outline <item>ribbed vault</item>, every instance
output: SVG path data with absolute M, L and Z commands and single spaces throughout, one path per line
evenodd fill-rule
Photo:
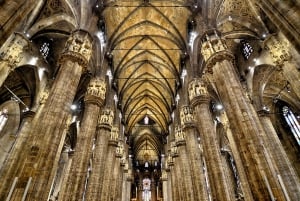
M 168 127 L 171 121 L 171 114 L 174 107 L 175 99 L 178 87 L 180 84 L 180 75 L 182 70 L 181 59 L 186 51 L 186 44 L 187 32 L 186 23 L 190 15 L 190 12 L 185 1 L 114 1 L 106 5 L 103 14 L 106 24 L 106 30 L 109 43 L 108 46 L 109 53 L 112 59 L 111 65 L 114 81 L 117 91 L 119 101 L 119 105 L 122 112 L 125 125 L 125 132 L 133 138 L 134 151 L 139 160 L 143 160 L 143 156 L 150 154 L 151 159 L 156 159 L 161 149 L 162 143 L 147 127 L 152 127 L 161 134 L 168 134 Z M 151 125 L 147 122 L 151 120 Z

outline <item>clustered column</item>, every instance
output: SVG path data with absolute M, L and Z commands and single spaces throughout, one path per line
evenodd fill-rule
M 198 136 L 198 132 L 195 124 L 193 111 L 191 107 L 187 106 L 182 106 L 180 113 L 181 124 L 182 128 L 178 128 L 177 132 L 175 132 L 175 138 L 179 140 L 184 137 L 186 141 L 186 147 L 188 154 L 188 162 L 191 172 L 191 179 L 193 186 L 192 186 L 194 193 L 194 200 L 209 200 L 208 193 L 208 189 L 207 185 L 205 181 L 204 170 L 201 150 L 199 148 Z M 182 129 L 182 131 L 179 130 Z
M 85 191 L 85 186 L 87 178 L 87 173 L 89 164 L 92 154 L 92 145 L 95 134 L 97 123 L 97 119 L 104 102 L 105 101 L 106 85 L 105 81 L 98 78 L 92 78 L 88 86 L 86 94 L 84 99 L 85 103 L 85 108 L 82 121 L 80 130 L 77 137 L 77 141 L 75 151 L 72 160 L 71 168 L 69 174 L 68 172 L 66 183 L 63 185 L 67 186 L 61 196 L 62 200 L 72 200 L 76 201 L 82 199 Z
M 222 162 L 221 156 L 220 147 L 214 124 L 211 113 L 210 108 L 210 98 L 205 85 L 199 78 L 192 80 L 189 84 L 189 96 L 190 102 L 194 109 L 195 120 L 199 129 L 204 155 L 206 160 L 208 176 L 209 176 L 209 182 L 211 187 L 212 197 L 213 200 L 235 200 L 234 192 L 229 191 L 234 188 L 228 188 L 228 182 L 226 182 L 226 175 L 224 165 Z
M 177 171 L 177 177 L 181 179 L 177 182 L 183 181 L 182 184 L 182 188 L 179 188 L 180 195 L 182 199 L 182 200 L 191 201 L 195 200 L 194 191 L 192 180 L 192 175 L 190 165 L 185 136 L 186 136 L 180 125 L 176 125 L 175 128 L 175 138 L 176 146 L 180 155 L 179 156 L 176 160 L 176 164 L 174 164 Z
M 224 40 L 218 36 L 220 34 L 215 31 L 210 31 L 202 39 L 202 47 L 201 51 L 206 62 L 207 71 L 212 72 L 216 82 L 216 86 L 225 107 L 234 139 L 240 150 L 239 151 L 240 157 L 243 163 L 243 167 L 246 173 L 250 186 L 252 194 L 254 200 L 276 199 L 280 200 L 284 200 L 284 195 L 275 175 L 271 175 L 274 168 L 271 164 L 268 164 L 268 156 L 265 154 L 262 141 L 261 136 L 264 131 L 261 124 L 259 122 L 258 116 L 253 107 L 249 102 L 245 94 L 237 76 L 233 65 L 234 57 L 228 50 Z M 250 194 L 247 198 L 251 198 Z
M 268 112 L 261 110 L 259 113 L 259 118 L 262 123 L 264 129 L 267 134 L 263 136 L 264 142 L 269 154 L 271 155 L 272 161 L 277 167 L 276 172 L 277 175 L 286 197 L 291 200 L 300 200 L 300 190 L 299 188 L 300 184 L 299 179 L 286 153 L 274 128 L 272 123 Z
M 92 201 L 96 201 L 100 200 L 98 199 L 101 195 L 101 191 L 103 186 L 103 181 L 107 156 L 108 145 L 109 141 L 111 135 L 114 116 L 114 111 L 109 108 L 105 108 L 101 113 L 101 114 L 98 120 L 98 125 L 96 133 L 95 146 L 94 152 L 92 160 L 92 169 L 89 180 L 87 190 L 86 196 L 86 200 Z
M 12 178 L 19 177 L 23 187 L 24 187 L 24 192 L 19 192 L 17 195 L 13 193 L 11 197 L 17 200 L 27 199 L 25 200 L 36 201 L 47 200 L 57 168 L 59 159 L 66 133 L 67 122 L 70 111 L 70 106 L 74 98 L 80 78 L 83 72 L 87 67 L 92 51 L 92 38 L 90 34 L 83 30 L 79 30 L 72 33 L 66 44 L 65 49 L 60 59 L 60 68 L 53 86 L 49 94 L 49 98 L 47 100 L 39 118 L 38 121 L 33 120 L 33 124 L 30 133 L 31 139 L 24 150 L 26 158 L 21 171 L 14 175 L 11 175 Z M 8 190 L 12 184 L 11 179 L 8 181 L 2 181 L 9 187 L 1 192 L 1 199 L 7 198 Z
M 108 201 L 110 200 L 110 196 L 112 192 L 111 185 L 113 181 L 113 173 L 114 169 L 111 167 L 114 167 L 116 160 L 116 155 L 115 157 L 116 151 L 116 147 L 118 146 L 119 138 L 119 129 L 117 126 L 113 126 L 111 132 L 110 140 L 109 141 L 108 145 L 108 149 L 106 157 L 106 161 L 104 171 L 102 188 L 100 198 L 99 200 L 104 201 Z

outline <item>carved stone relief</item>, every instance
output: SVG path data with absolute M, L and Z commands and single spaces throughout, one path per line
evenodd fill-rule
M 6 49 L 0 52 L 0 58 L 8 63 L 11 68 L 14 68 L 19 64 L 23 57 L 23 50 L 28 47 L 28 41 L 23 35 L 16 33 L 14 37 Z
M 203 82 L 199 79 L 196 79 L 192 80 L 189 84 L 188 93 L 189 95 L 189 99 L 190 101 L 197 97 L 202 96 L 208 96 L 208 91 L 207 91 L 205 83 Z
M 91 80 L 88 86 L 87 90 L 87 94 L 90 95 L 101 98 L 103 100 L 105 99 L 106 89 L 106 82 L 98 78 L 95 78 Z
M 83 64 L 87 64 L 92 54 L 92 37 L 88 34 L 90 33 L 80 30 L 74 32 L 73 33 L 69 38 L 66 43 L 64 52 L 64 56 L 72 56 L 75 58 L 76 58 L 80 59 Z
M 98 123 L 101 127 L 101 125 L 105 125 L 111 127 L 112 127 L 113 124 L 114 114 L 113 110 L 109 109 L 104 109 L 101 113 L 100 117 L 98 121 Z
M 291 59 L 291 55 L 288 49 L 289 44 L 288 41 L 282 40 L 277 39 L 275 36 L 271 36 L 265 43 L 267 49 L 268 49 L 274 63 L 279 66 L 283 65 L 285 61 L 289 61 Z
M 118 141 L 119 135 L 119 128 L 115 126 L 113 126 L 111 130 L 110 140 L 114 141 Z
M 194 123 L 194 118 L 193 109 L 189 106 L 183 106 L 180 111 L 180 115 L 181 125 L 184 125 Z

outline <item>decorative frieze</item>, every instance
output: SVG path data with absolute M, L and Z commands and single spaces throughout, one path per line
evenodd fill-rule
M 103 109 L 101 113 L 100 118 L 98 120 L 98 125 L 99 127 L 103 127 L 106 128 L 111 129 L 113 125 L 114 114 L 113 110 L 109 109 L 105 108 L 107 109 Z
M 77 61 L 80 65 L 82 65 L 86 67 L 92 54 L 92 45 L 93 39 L 91 35 L 86 31 L 82 30 L 77 30 L 72 33 L 72 34 L 67 41 L 65 47 L 61 60 L 63 60 L 66 58 L 72 58 L 72 59 Z
M 29 43 L 29 41 L 26 37 L 19 33 L 15 33 L 13 38 L 10 42 L 6 48 L 1 49 L 0 55 L 0 59 L 7 62 L 8 65 L 11 69 L 12 70 L 20 63 L 23 58 L 23 51 L 27 49 L 28 49 L 30 41 Z
M 86 96 L 85 97 L 85 101 L 88 102 L 92 102 L 101 106 L 102 106 L 105 100 L 106 90 L 106 82 L 103 80 L 99 78 L 92 78 L 87 88 Z

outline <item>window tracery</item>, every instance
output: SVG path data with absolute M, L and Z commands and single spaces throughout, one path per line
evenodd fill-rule
M 0 132 L 2 131 L 6 124 L 8 119 L 8 111 L 5 107 L 4 109 L 0 111 Z
M 300 146 L 300 127 L 299 122 L 296 117 L 292 110 L 287 106 L 283 106 L 282 110 L 284 118 L 290 129 L 294 137 L 297 142 L 298 146 Z

